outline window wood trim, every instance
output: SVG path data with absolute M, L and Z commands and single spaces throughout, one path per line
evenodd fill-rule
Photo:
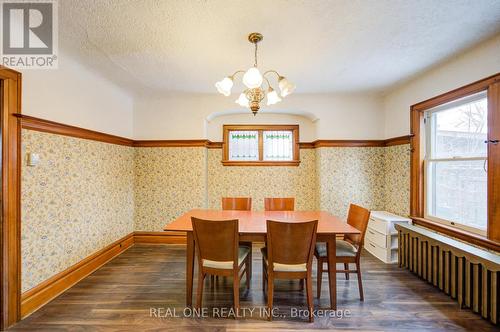
M 449 226 L 445 224 L 434 221 L 428 219 L 416 217 L 412 217 L 413 224 L 423 226 L 430 229 L 443 234 L 465 241 L 471 244 L 492 250 L 496 251 L 500 251 L 500 247 L 497 241 L 490 240 L 486 237 L 470 232 L 457 228 Z
M 225 166 L 298 166 L 300 162 L 299 129 L 299 125 L 223 125 L 223 141 L 222 145 L 223 151 L 223 155 L 222 164 Z M 269 130 L 288 130 L 293 132 L 293 160 L 289 161 L 263 161 L 263 137 L 262 132 Z M 253 130 L 259 132 L 259 161 L 237 161 L 229 160 L 229 132 L 239 130 Z
M 439 105 L 476 93 L 487 90 L 488 94 L 488 140 L 499 139 L 493 133 L 500 133 L 500 72 L 494 75 L 435 97 L 411 106 L 410 111 L 410 123 L 411 137 L 410 142 L 411 150 L 410 173 L 410 214 L 415 223 L 426 227 L 480 246 L 486 247 L 493 250 L 500 251 L 500 145 L 488 144 L 488 213 L 487 236 L 482 236 L 432 221 L 424 218 L 425 207 L 424 176 L 424 151 L 425 143 L 424 112 Z
M 490 143 L 488 146 L 488 155 L 487 168 L 489 172 L 488 175 L 488 220 L 487 237 L 500 243 L 500 143 L 495 145 Z M 488 117 L 488 140 L 500 140 L 500 74 L 498 74 L 495 83 L 489 85 L 488 90 L 488 113 L 494 115 Z

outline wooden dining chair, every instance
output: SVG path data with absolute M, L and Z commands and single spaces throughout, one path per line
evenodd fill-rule
M 264 199 L 265 207 L 265 211 L 294 211 L 294 198 L 266 198 Z M 300 290 L 304 290 L 304 280 L 300 280 Z
M 360 301 L 364 300 L 361 275 L 360 262 L 360 258 L 367 226 L 369 221 L 370 211 L 364 208 L 354 204 L 350 204 L 347 221 L 347 223 L 360 231 L 360 234 L 345 234 L 343 240 L 336 240 L 336 261 L 339 263 L 344 263 L 344 270 L 336 270 L 336 273 L 345 273 L 346 279 L 349 280 L 349 273 L 357 273 L 359 291 L 360 295 Z M 319 299 L 321 294 L 322 274 L 323 272 L 327 272 L 329 267 L 327 269 L 323 269 L 324 263 L 328 264 L 327 255 L 327 247 L 326 243 L 317 243 L 315 250 L 315 254 L 318 263 L 317 268 L 317 298 Z M 355 270 L 349 270 L 349 263 L 353 263 L 357 266 Z
M 265 207 L 265 211 L 293 211 L 294 209 L 294 198 L 266 198 L 264 199 Z
M 230 210 L 247 211 L 251 211 L 252 201 L 252 197 L 222 197 L 222 210 Z M 249 275 L 251 280 L 252 272 L 252 242 L 246 242 L 240 241 L 239 246 L 246 246 L 250 248 L 249 254 L 249 259 L 250 263 L 248 267 L 249 269 Z M 212 276 L 212 282 L 215 282 L 214 276 Z M 218 276 L 217 279 L 218 281 Z
M 234 308 L 237 314 L 239 310 L 239 290 L 240 280 L 246 273 L 246 286 L 248 290 L 250 286 L 249 254 L 250 248 L 243 246 L 239 246 L 238 220 L 225 220 L 219 221 L 198 219 L 191 217 L 196 250 L 198 258 L 198 271 L 197 308 L 201 308 L 203 291 L 204 280 L 207 275 L 226 276 L 233 276 L 233 284 Z
M 317 220 L 306 222 L 283 222 L 267 220 L 267 246 L 262 248 L 263 262 L 263 285 L 264 291 L 267 279 L 269 320 L 272 320 L 273 297 L 274 291 L 274 279 L 295 279 L 306 280 L 306 285 L 307 303 L 309 311 L 309 321 L 313 322 L 312 266 L 312 261 L 314 253 L 314 247 L 316 240 Z
M 234 210 L 245 211 L 249 211 L 251 210 L 252 202 L 252 198 L 248 197 L 223 197 L 222 200 L 222 210 Z

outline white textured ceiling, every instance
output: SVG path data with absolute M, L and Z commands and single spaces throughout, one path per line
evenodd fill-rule
M 297 84 L 297 93 L 368 91 L 382 91 L 500 32 L 500 1 L 496 0 L 431 0 L 409 1 L 379 0 L 375 1 L 331 0 L 140 0 L 61 0 L 59 10 L 59 28 L 61 48 L 75 55 L 118 84 L 134 93 L 175 91 L 215 93 L 214 82 L 238 69 L 248 69 L 253 63 L 253 47 L 246 39 L 247 33 L 255 31 L 263 33 L 264 39 L 260 46 L 260 68 L 265 69 L 274 68 Z

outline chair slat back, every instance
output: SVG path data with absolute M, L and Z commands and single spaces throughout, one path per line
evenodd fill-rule
M 222 210 L 232 210 L 249 211 L 251 210 L 252 200 L 252 198 L 248 197 L 223 197 L 222 200 Z
M 316 242 L 317 220 L 305 222 L 284 222 L 267 220 L 267 242 L 269 266 L 273 266 L 272 263 L 289 264 L 302 264 L 304 263 L 311 264 L 314 252 L 314 247 Z
M 346 234 L 344 238 L 348 240 L 354 244 L 358 246 L 362 246 L 364 242 L 365 232 L 366 234 L 367 226 L 369 221 L 370 211 L 360 206 L 354 204 L 350 204 L 347 221 L 348 224 L 359 230 L 362 234 Z
M 294 211 L 294 198 L 265 198 L 265 211 Z
M 195 242 L 195 246 L 198 254 L 201 259 L 200 261 L 204 259 L 216 261 L 233 261 L 237 262 L 238 252 L 239 233 L 238 232 L 238 220 L 224 220 L 220 221 L 214 220 L 205 220 L 192 217 L 193 234 Z

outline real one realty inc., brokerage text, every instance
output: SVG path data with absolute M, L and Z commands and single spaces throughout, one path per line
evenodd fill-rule
M 240 308 L 237 312 L 234 308 L 228 307 L 217 307 L 207 308 L 209 307 L 195 308 L 188 307 L 182 308 L 158 307 L 152 308 L 149 311 L 150 317 L 157 318 L 247 318 L 256 317 L 265 318 L 270 316 L 271 314 L 273 318 L 282 318 L 289 317 L 294 318 L 303 317 L 305 318 L 310 316 L 311 312 L 306 309 L 290 307 L 288 312 L 276 308 L 270 309 L 266 307 L 250 307 Z M 351 311 L 347 309 L 345 310 L 337 310 L 317 309 L 312 312 L 313 317 L 324 317 L 340 319 L 351 317 Z

